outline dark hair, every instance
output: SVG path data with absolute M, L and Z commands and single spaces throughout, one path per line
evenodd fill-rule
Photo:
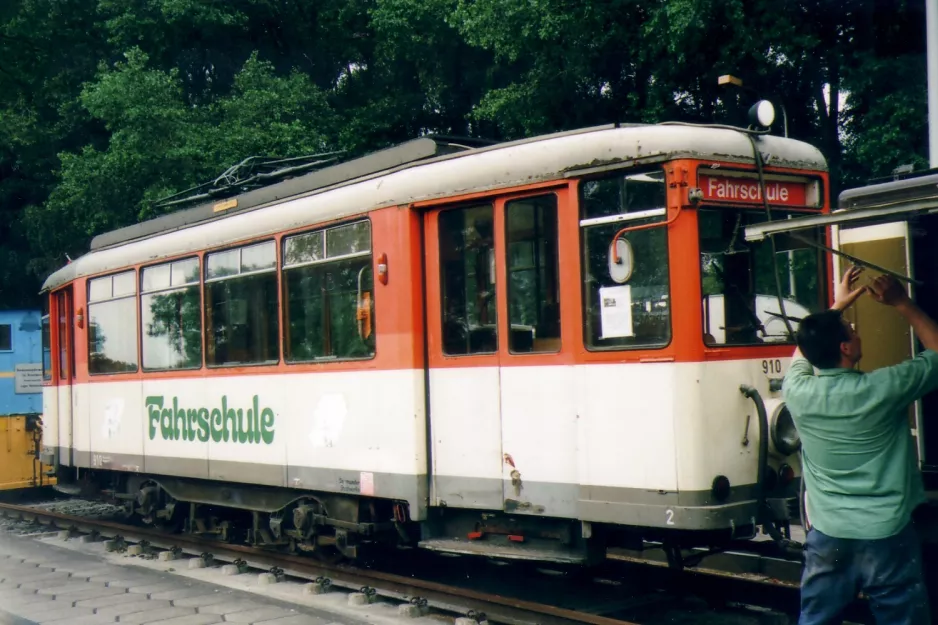
M 850 341 L 850 336 L 842 322 L 841 312 L 836 310 L 828 310 L 822 312 L 809 315 L 802 320 L 796 333 L 796 342 L 798 347 L 807 360 L 815 367 L 822 369 L 836 368 L 839 364 L 841 359 L 840 347 L 841 343 Z

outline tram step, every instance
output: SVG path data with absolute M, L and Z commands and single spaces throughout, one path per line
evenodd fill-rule
M 498 537 L 492 536 L 482 540 L 475 541 L 440 538 L 424 540 L 419 542 L 419 547 L 429 550 L 444 553 L 479 556 L 502 559 L 545 561 L 569 564 L 585 564 L 588 559 L 586 551 L 573 549 L 557 544 L 556 546 L 546 543 L 535 545 L 524 543 L 509 542 L 506 537 Z

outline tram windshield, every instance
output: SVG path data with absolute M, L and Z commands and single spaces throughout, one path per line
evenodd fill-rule
M 702 208 L 699 212 L 700 256 L 704 342 L 708 345 L 748 345 L 768 343 L 791 343 L 780 308 L 775 273 L 777 267 L 785 315 L 790 318 L 793 330 L 804 316 L 820 310 L 826 301 L 824 272 L 821 251 L 804 242 L 786 235 L 775 236 L 776 257 L 773 265 L 772 241 L 746 242 L 743 235 L 744 227 L 767 221 L 765 211 Z M 786 219 L 796 215 L 788 212 L 772 210 L 772 220 Z M 817 239 L 818 231 L 801 232 L 801 237 Z

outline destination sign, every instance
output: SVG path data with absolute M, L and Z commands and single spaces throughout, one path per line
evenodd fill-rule
M 762 193 L 758 179 L 754 178 L 731 177 L 725 176 L 721 177 L 699 174 L 699 184 L 702 191 L 704 200 L 723 202 L 762 203 Z M 765 194 L 769 204 L 775 205 L 802 206 L 808 205 L 807 196 L 807 183 L 799 181 L 765 180 Z

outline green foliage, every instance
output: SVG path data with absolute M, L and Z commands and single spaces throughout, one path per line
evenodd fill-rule
M 237 75 L 230 93 L 211 102 L 197 105 L 187 102 L 178 70 L 163 71 L 149 67 L 147 54 L 136 48 L 126 54 L 126 60 L 101 68 L 97 80 L 87 85 L 79 98 L 90 115 L 110 132 L 109 142 L 103 147 L 87 146 L 78 154 L 61 153 L 62 165 L 58 183 L 43 206 L 29 209 L 29 224 L 35 240 L 51 236 L 65 239 L 44 243 L 62 245 L 76 235 L 86 241 L 95 234 L 154 216 L 152 203 L 172 191 L 182 190 L 219 173 L 220 168 L 251 155 L 293 156 L 329 148 L 334 117 L 322 93 L 305 76 L 296 72 L 282 78 L 275 75 L 270 64 L 251 56 Z M 56 230 L 53 224 L 72 222 L 77 232 Z

